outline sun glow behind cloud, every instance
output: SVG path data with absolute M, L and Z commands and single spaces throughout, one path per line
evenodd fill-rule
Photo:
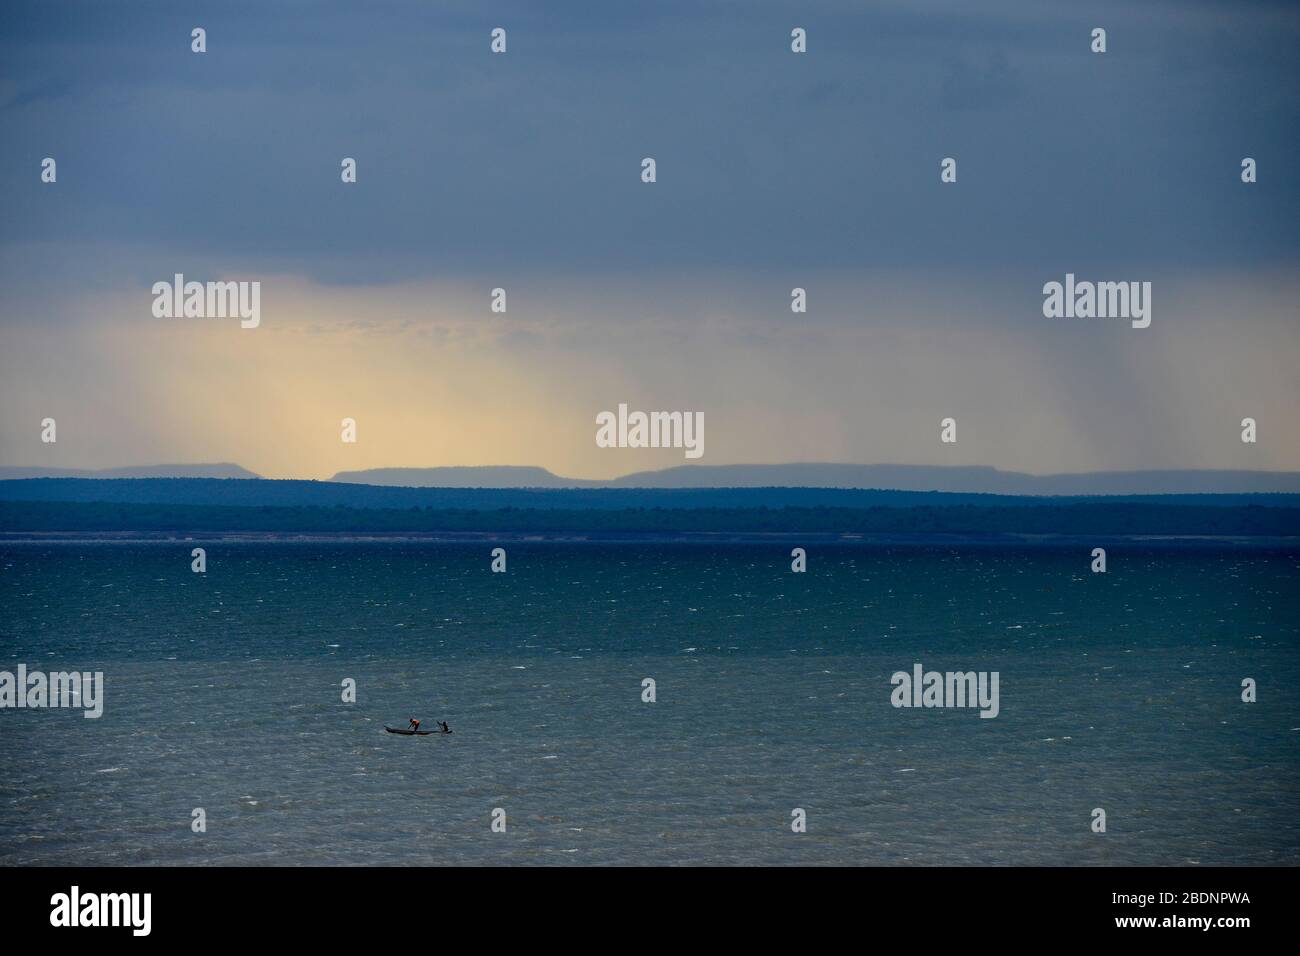
M 192 6 L 15 1 L 0 14 L 0 209 L 0 464 L 84 467 L 229 460 L 270 476 L 321 476 L 370 467 L 530 463 L 581 478 L 684 463 L 680 450 L 597 449 L 594 416 L 619 405 L 705 414 L 705 464 L 796 460 L 982 464 L 1034 472 L 1171 467 L 1300 468 L 1297 182 L 1288 172 L 1300 75 L 1293 53 L 1300 20 L 1292 4 L 1148 3 L 1104 0 L 1090 8 L 1114 41 L 1103 59 L 1087 50 L 1090 24 L 1064 5 L 809 1 L 798 12 L 811 40 L 807 56 L 789 52 L 790 8 L 777 3 L 499 5 L 513 37 L 509 55 L 491 55 L 478 4 L 312 2 L 311 13 L 243 0 Z M 263 326 L 149 317 L 149 285 L 180 272 L 193 279 L 263 279 Z M 1040 286 L 1070 271 L 1086 279 L 1153 282 L 1153 326 L 1042 318 Z M 187 38 L 201 15 L 213 44 L 194 56 Z M 1247 154 L 1260 160 L 1258 183 L 1242 184 L 1238 165 Z M 958 418 L 958 444 L 937 442 L 940 418 Z M 959 182 L 939 182 L 940 158 L 959 158 Z M 39 420 L 58 419 L 59 444 L 39 443 Z M 1238 441 L 1240 419 L 1258 419 L 1259 444 Z M 58 183 L 39 181 L 42 156 L 58 157 Z M 509 313 L 488 312 L 491 288 L 508 290 Z M 657 156 L 659 182 L 640 183 L 639 162 Z M 809 290 L 806 316 L 788 309 L 793 286 Z M 338 441 L 342 418 L 358 420 L 358 444 Z M 340 182 L 343 156 L 358 159 L 358 182 Z
M 954 276 L 942 285 L 904 274 L 872 279 L 831 273 L 810 276 L 810 315 L 790 314 L 788 283 L 726 274 L 520 280 L 509 288 L 506 315 L 488 311 L 490 283 L 468 281 L 337 287 L 283 275 L 248 276 L 263 281 L 262 325 L 245 331 L 235 319 L 155 319 L 146 288 L 55 297 L 59 322 L 6 315 L 0 464 L 99 467 L 167 462 L 233 461 L 268 477 L 329 477 L 339 471 L 379 467 L 501 464 L 540 465 L 564 476 L 598 478 L 686 463 L 680 450 L 598 449 L 594 415 L 626 401 L 634 408 L 703 411 L 706 421 L 704 464 L 821 461 L 981 464 L 1033 472 L 1161 467 L 1300 468 L 1294 303 L 1298 282 L 1275 273 L 1156 281 L 1155 321 L 1144 331 L 1111 320 L 1044 320 L 1037 285 L 1025 277 Z M 1257 446 L 1241 446 L 1234 426 L 1250 414 L 1270 438 Z M 959 419 L 958 445 L 938 443 L 938 420 L 949 414 Z M 40 444 L 38 422 L 47 415 L 59 421 L 59 444 Z M 340 441 L 343 418 L 357 419 L 358 443 Z

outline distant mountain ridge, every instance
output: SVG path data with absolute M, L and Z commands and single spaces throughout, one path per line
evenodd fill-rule
M 1300 494 L 1300 472 L 1239 470 L 1156 470 L 1038 475 L 1000 470 L 986 466 L 936 466 L 793 463 L 772 465 L 685 465 L 633 473 L 609 480 L 575 479 L 556 475 L 545 468 L 528 466 L 457 466 L 426 468 L 387 468 L 340 472 L 328 482 L 288 480 L 270 482 L 284 491 L 293 486 L 325 486 L 359 485 L 377 489 L 487 489 L 526 491 L 573 489 L 604 490 L 717 490 L 721 489 L 852 490 L 974 495 L 1087 497 L 1105 496 Z M 233 463 L 161 465 L 96 470 L 0 466 L 0 481 L 27 479 L 259 479 L 258 475 Z
M 610 483 L 602 480 L 572 479 L 558 476 L 544 468 L 533 466 L 444 466 L 429 468 L 387 468 L 340 472 L 331 478 L 330 482 L 395 487 L 465 488 L 548 488 L 607 487 Z
M 335 482 L 390 486 L 438 488 L 836 488 L 979 494 L 1052 496 L 1300 493 L 1300 473 L 1239 470 L 1157 470 L 1040 475 L 1003 471 L 987 466 L 932 466 L 793 463 L 774 465 L 682 465 L 655 471 L 641 471 L 607 481 L 563 478 L 543 468 L 506 466 L 380 469 L 342 472 L 330 479 Z
M 206 478 L 229 479 L 257 479 L 261 476 L 232 463 L 216 463 L 212 464 L 170 464 L 100 469 L 79 469 L 12 466 L 0 466 L 0 480 L 43 478 L 97 478 L 104 479 L 127 478 Z

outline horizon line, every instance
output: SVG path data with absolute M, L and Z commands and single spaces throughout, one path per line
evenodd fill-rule
M 1300 468 L 1252 468 L 1185 466 L 1033 472 L 977 463 L 942 464 L 888 462 L 851 462 L 804 460 L 790 460 L 778 462 L 756 462 L 750 461 L 719 463 L 687 462 L 655 468 L 644 468 L 623 472 L 611 478 L 580 477 L 561 474 L 543 465 L 528 464 L 424 465 L 382 465 L 334 471 L 330 478 L 276 477 L 261 474 L 234 461 L 165 462 L 95 467 L 74 465 L 0 464 L 0 476 L 9 471 L 53 472 L 85 472 L 85 475 L 32 475 L 28 477 L 94 477 L 109 472 L 141 471 L 165 469 L 237 469 L 247 473 L 247 477 L 229 480 L 287 480 L 332 481 L 341 475 L 360 475 L 379 472 L 506 470 L 543 472 L 554 478 L 589 483 L 601 483 L 621 480 L 635 475 L 723 468 L 780 468 L 803 467 L 832 468 L 885 468 L 946 470 L 982 470 L 1005 475 L 1044 478 L 1108 475 L 1133 475 L 1167 473 L 1207 473 L 1300 475 Z M 213 477 L 201 475 L 155 475 L 146 477 Z M 24 480 L 1 477 L 0 480 Z

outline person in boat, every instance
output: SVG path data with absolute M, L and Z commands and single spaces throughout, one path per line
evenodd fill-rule
M 451 733 L 450 729 L 445 721 L 440 722 L 441 732 L 444 733 Z
M 410 718 L 409 721 L 408 729 L 412 731 L 418 731 L 420 725 L 420 721 L 414 718 Z

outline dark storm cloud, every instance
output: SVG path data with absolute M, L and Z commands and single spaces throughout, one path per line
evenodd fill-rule
M 784 268 L 881 269 L 1143 270 L 1294 262 L 1296 254 L 1297 43 L 1300 15 L 1283 4 L 748 3 L 38 3 L 6 3 L 0 47 L 0 243 L 70 247 L 111 240 L 346 283 L 510 268 L 565 273 L 675 268 L 771 271 Z M 1237 174 L 1244 155 L 1260 161 L 1260 183 L 1243 187 Z M 38 183 L 39 162 L 46 155 L 59 160 L 57 188 Z M 359 161 L 359 184 L 341 185 L 338 162 L 346 155 Z M 957 157 L 959 184 L 939 184 L 939 160 Z M 509 30 L 509 53 L 489 54 L 489 29 Z M 810 53 L 789 52 L 789 30 L 808 28 Z M 1089 30 L 1107 28 L 1110 52 L 1089 53 Z M 189 30 L 206 27 L 209 53 L 190 53 Z M 657 158 L 659 183 L 638 181 L 643 156 Z

